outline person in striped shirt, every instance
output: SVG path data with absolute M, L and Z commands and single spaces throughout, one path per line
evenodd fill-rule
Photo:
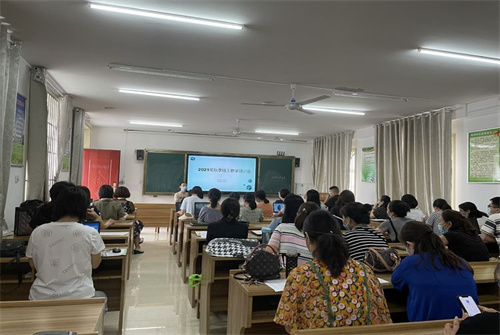
M 349 246 L 349 257 L 358 261 L 363 261 L 365 257 L 365 253 L 370 247 L 381 248 L 388 248 L 387 242 L 384 236 L 379 232 L 368 226 L 370 222 L 370 214 L 371 206 L 367 204 L 364 205 L 358 202 L 346 204 L 342 209 L 341 213 L 343 217 L 343 222 L 347 232 L 343 235 Z
M 302 197 L 294 194 L 290 194 L 285 199 L 285 209 L 283 219 L 283 223 L 276 228 L 273 233 L 268 244 L 276 250 L 277 252 L 285 254 L 299 254 L 298 261 L 298 266 L 313 259 L 311 252 L 308 250 L 305 239 L 304 233 L 302 232 L 303 224 L 308 214 L 313 211 L 319 209 L 319 206 L 312 202 L 308 202 L 304 203 Z

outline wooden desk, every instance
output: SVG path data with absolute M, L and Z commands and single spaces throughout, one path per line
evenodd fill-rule
M 156 231 L 159 232 L 161 227 L 169 228 L 172 218 L 175 213 L 175 204 L 148 203 L 135 203 L 136 211 L 137 211 L 136 215 L 137 219 L 142 221 L 146 227 L 156 227 Z
M 186 283 L 189 275 L 197 272 L 191 272 L 186 275 L 186 270 L 190 262 L 190 254 L 191 236 L 191 232 L 196 231 L 206 231 L 208 226 L 207 225 L 197 226 L 193 226 L 189 224 L 185 224 L 184 228 L 182 244 L 182 248 L 179 249 L 178 256 L 178 260 L 182 267 L 181 273 L 181 277 L 184 283 Z M 257 223 L 250 223 L 248 228 L 249 232 L 248 238 L 262 239 L 258 236 L 250 232 L 250 230 L 259 230 L 263 227 L 267 227 L 269 225 L 267 223 L 259 222 Z
M 0 302 L 0 329 L 3 334 L 30 335 L 40 331 L 49 330 L 65 330 L 77 332 L 78 335 L 103 334 L 104 298 L 93 298 L 91 299 L 59 300 L 41 301 L 20 301 Z
M 183 238 L 184 226 L 192 222 L 196 222 L 196 220 L 194 219 L 190 219 L 182 220 L 178 219 L 177 221 L 176 232 L 177 233 L 174 240 L 173 247 L 173 253 L 178 255 L 177 256 L 177 266 L 180 267 L 181 265 L 182 242 Z
M 129 251 L 127 256 L 128 258 L 128 264 L 131 264 L 134 247 L 134 220 L 118 220 L 106 230 L 104 231 L 119 230 L 123 230 L 125 229 L 129 231 L 128 248 Z M 126 279 L 128 280 L 130 276 L 130 266 L 129 268 L 128 266 L 126 274 L 127 273 Z

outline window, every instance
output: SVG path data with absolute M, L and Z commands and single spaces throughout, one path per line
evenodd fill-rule
M 58 132 L 59 110 L 59 101 L 53 95 L 49 94 L 47 96 L 48 117 L 47 136 L 47 146 L 48 154 L 47 152 L 48 164 L 48 184 L 49 190 L 56 181 L 57 176 L 58 160 L 57 156 L 58 148 Z
M 353 192 L 355 192 L 356 180 L 356 149 L 354 148 L 351 152 L 350 162 L 349 169 L 349 185 L 348 189 L 352 191 Z

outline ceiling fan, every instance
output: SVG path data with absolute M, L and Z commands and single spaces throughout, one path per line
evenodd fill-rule
M 315 114 L 311 112 L 304 110 L 302 107 L 308 104 L 327 99 L 331 97 L 327 95 L 322 95 L 315 98 L 310 99 L 301 101 L 296 101 L 295 96 L 295 92 L 298 84 L 291 84 L 290 87 L 292 92 L 292 96 L 289 104 L 284 104 L 260 103 L 242 103 L 242 105 L 249 105 L 265 107 L 284 107 L 291 111 L 298 111 L 310 115 Z

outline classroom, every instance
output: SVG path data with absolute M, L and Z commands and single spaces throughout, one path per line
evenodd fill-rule
M 49 191 L 53 184 L 62 180 L 89 187 L 93 200 L 98 200 L 100 185 L 126 186 L 144 227 L 139 237 L 145 242 L 134 247 L 134 229 L 131 219 L 116 222 L 102 237 L 107 250 L 120 248 L 119 255 L 103 254 L 102 269 L 92 274 L 96 290 L 107 292 L 109 312 L 104 313 L 99 298 L 78 306 L 96 314 L 98 328 L 88 334 L 178 334 L 287 333 L 276 325 L 268 309 L 251 311 L 268 303 L 275 309 L 282 293 L 258 293 L 244 287 L 232 277 L 238 267 L 203 252 L 204 238 L 188 219 L 178 219 L 174 196 L 183 181 L 190 191 L 195 185 L 188 170 L 195 157 L 215 156 L 215 160 L 246 159 L 254 163 L 247 191 L 263 188 L 271 202 L 278 200 L 278 190 L 285 187 L 302 198 L 311 189 L 317 190 L 325 202 L 330 186 L 352 191 L 357 203 L 375 205 L 383 194 L 397 200 L 407 193 L 414 194 L 426 218 L 433 214 L 433 201 L 441 197 L 457 212 L 461 203 L 473 202 L 481 212 L 487 212 L 493 198 L 500 196 L 500 1 L 210 1 L 98 0 L 24 1 L 0 1 L 0 62 L 3 90 L 0 201 L 1 241 L 17 240 L 18 206 L 27 200 L 50 201 Z M 29 278 L 19 286 L 8 259 L 1 258 L 2 271 L 12 271 L 12 279 L 1 278 L 0 309 L 28 308 Z M 395 327 L 381 331 L 409 334 L 412 326 L 405 323 L 406 306 L 399 301 L 390 274 L 382 274 L 389 282 L 382 285 Z M 474 264 L 474 279 L 487 306 L 498 310 L 498 290 L 490 264 Z M 205 198 L 210 187 L 222 188 L 221 204 L 232 191 L 246 192 L 234 186 L 225 189 L 200 177 Z M 159 155 L 167 160 L 177 155 L 178 160 L 153 170 L 153 161 Z M 430 333 L 442 334 L 444 321 L 427 321 Z M 290 173 L 273 172 L 273 162 L 286 160 Z M 250 223 L 248 232 L 267 227 L 273 218 L 266 217 L 263 222 Z M 202 274 L 201 286 L 189 287 L 189 275 Z M 269 186 L 267 179 L 286 180 Z M 326 330 L 309 334 L 337 334 Z M 379 332 L 374 327 L 359 333 Z M 11 300 L 22 300 L 16 305 L 9 305 Z M 28 271 L 28 260 L 21 265 Z

